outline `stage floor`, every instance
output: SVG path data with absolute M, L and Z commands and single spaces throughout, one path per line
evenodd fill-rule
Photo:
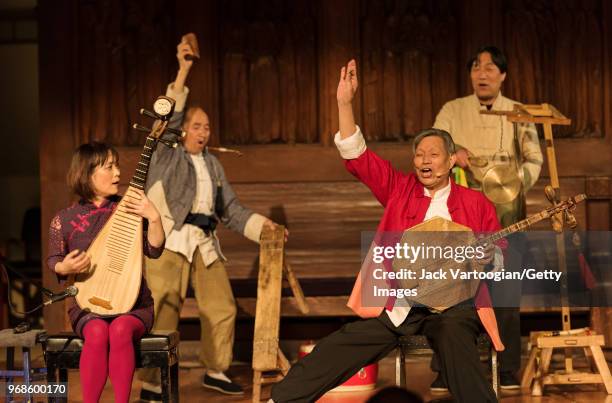
M 252 372 L 249 364 L 238 364 L 232 366 L 228 374 L 239 383 L 245 386 L 245 395 L 236 397 L 224 395 L 217 392 L 208 390 L 199 385 L 204 372 L 203 368 L 181 368 L 179 376 L 180 382 L 180 401 L 193 403 L 200 402 L 251 402 Z M 585 385 L 583 386 L 547 387 L 545 397 L 531 397 L 527 391 L 512 393 L 501 392 L 500 401 L 504 403 L 593 402 L 601 402 L 612 403 L 612 396 L 607 396 L 602 386 Z M 430 356 L 419 356 L 415 357 L 407 357 L 407 387 L 422 396 L 425 401 L 447 397 L 448 395 L 431 395 L 428 389 L 434 375 L 429 369 Z M 347 392 L 329 393 L 318 401 L 322 403 L 356 403 L 365 402 L 374 391 L 368 392 Z M 377 388 L 393 385 L 395 377 L 394 353 L 381 361 L 379 369 L 379 377 Z M 81 391 L 78 371 L 69 371 L 69 402 L 81 402 Z M 102 397 L 101 402 L 113 402 L 112 386 L 108 381 Z M 139 402 L 140 382 L 135 379 L 132 389 L 131 402 Z M 34 363 L 36 367 L 42 365 L 42 352 L 38 349 L 34 353 Z M 270 386 L 264 386 L 261 398 L 269 398 Z M 561 364 L 561 356 L 553 357 L 553 367 Z M 191 350 L 191 342 L 186 342 L 185 350 Z M 582 360 L 576 360 L 576 366 L 580 366 Z M 3 350 L 1 360 L 6 359 Z M 0 361 L 0 366 L 4 367 L 5 363 Z

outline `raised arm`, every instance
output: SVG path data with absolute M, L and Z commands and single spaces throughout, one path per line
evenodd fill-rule
M 189 44 L 183 40 L 177 46 L 177 51 L 176 56 L 179 67 L 177 73 L 175 81 L 168 85 L 166 91 L 166 96 L 173 98 L 175 101 L 175 108 L 168 125 L 169 128 L 177 129 L 181 129 L 185 112 L 184 109 L 189 93 L 189 89 L 185 84 L 191 68 L 193 64 L 193 60 L 186 60 L 185 56 L 193 53 Z M 159 164 L 166 165 L 172 154 L 181 150 L 158 145 L 152 159 L 152 165 L 153 167 Z M 175 140 L 175 134 L 165 133 L 163 137 L 168 140 Z M 152 183 L 148 182 L 147 187 L 147 192 Z
M 193 60 L 186 60 L 185 56 L 189 55 L 193 55 L 193 51 L 190 45 L 183 39 L 177 46 L 177 52 L 176 56 L 179 64 L 179 67 L 176 78 L 174 82 L 174 90 L 178 92 L 183 92 L 185 85 L 186 80 L 188 76 L 190 70 L 193 64 Z M 180 110 L 184 109 L 181 106 Z
M 337 90 L 337 98 L 339 113 L 339 128 L 341 140 L 351 136 L 356 132 L 356 128 L 352 105 L 352 101 L 356 92 L 358 87 L 357 70 L 356 63 L 353 58 L 345 67 L 342 67 L 340 74 L 340 78 Z
M 366 147 L 365 140 L 359 128 L 356 126 L 352 106 L 352 101 L 358 88 L 357 67 L 355 60 L 351 60 L 346 66 L 341 68 L 337 94 L 339 117 L 339 132 L 335 138 L 335 143 L 338 148 L 348 170 L 368 187 L 383 206 L 386 206 L 388 200 L 397 183 L 398 178 L 403 175 L 395 170 L 389 162 L 381 158 Z
M 185 85 L 191 68 L 193 64 L 193 60 L 186 60 L 184 56 L 193 54 L 193 51 L 191 47 L 186 41 L 182 40 L 177 46 L 177 51 L 176 55 L 179 67 L 177 73 L 175 81 L 169 84 L 167 88 L 166 95 L 172 98 L 176 101 L 174 112 L 169 123 L 169 127 L 176 128 L 180 128 L 182 124 L 184 113 L 184 109 L 190 89 Z

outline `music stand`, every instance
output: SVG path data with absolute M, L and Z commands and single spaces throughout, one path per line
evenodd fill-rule
M 531 388 L 531 395 L 541 396 L 544 385 L 561 384 L 598 384 L 603 383 L 608 394 L 612 394 L 612 377 L 601 347 L 605 344 L 603 335 L 598 335 L 587 329 L 571 329 L 569 301 L 568 300 L 566 254 L 563 227 L 568 219 L 561 213 L 552 218 L 552 227 L 555 232 L 559 267 L 561 274 L 561 304 L 562 330 L 557 332 L 531 332 L 530 336 L 531 352 L 521 382 L 521 388 Z M 560 187 L 551 125 L 570 125 L 572 120 L 566 117 L 552 105 L 544 103 L 528 105 L 515 104 L 512 111 L 483 110 L 480 114 L 504 115 L 509 122 L 541 124 L 543 127 L 552 192 L 546 194 L 553 205 L 560 202 Z M 572 348 L 582 348 L 594 372 L 580 372 L 573 369 Z M 563 371 L 549 372 L 553 348 L 564 348 L 565 356 L 565 367 Z M 575 226 L 575 218 L 569 221 L 569 226 Z

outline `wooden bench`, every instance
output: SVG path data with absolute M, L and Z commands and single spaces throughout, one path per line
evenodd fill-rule
M 148 334 L 135 343 L 136 368 L 160 368 L 162 395 L 162 402 L 178 402 L 179 397 L 178 386 L 178 351 L 179 335 L 177 331 L 155 331 L 154 333 Z M 50 335 L 43 341 L 48 382 L 68 382 L 67 369 L 78 369 L 81 351 L 83 346 L 83 340 L 73 333 Z M 62 401 L 68 401 L 63 398 L 55 400 Z

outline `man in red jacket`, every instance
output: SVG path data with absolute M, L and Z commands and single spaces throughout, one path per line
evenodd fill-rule
M 358 276 L 348 305 L 364 319 L 348 324 L 320 341 L 311 353 L 293 366 L 283 381 L 272 387 L 273 402 L 312 402 L 329 390 L 345 381 L 361 368 L 384 357 L 396 347 L 399 335 L 425 334 L 434 350 L 439 354 L 441 367 L 454 398 L 460 402 L 496 402 L 496 397 L 479 360 L 476 342 L 482 324 L 489 334 L 496 349 L 503 350 L 492 308 L 480 302 L 488 300 L 488 289 L 482 284 L 476 297 L 440 313 L 423 307 L 409 307 L 391 300 L 376 307 L 365 307 L 361 297 L 362 282 Z M 366 185 L 385 209 L 376 233 L 403 231 L 436 216 L 467 226 L 475 232 L 492 232 L 500 228 L 493 205 L 480 193 L 457 185 L 448 178 L 455 161 L 454 141 L 446 131 L 435 129 L 425 130 L 416 136 L 414 143 L 414 173 L 405 174 L 396 170 L 386 161 L 367 148 L 360 130 L 355 124 L 352 108 L 352 100 L 357 88 L 356 61 L 352 61 L 342 69 L 337 92 L 340 129 L 335 141 L 348 170 Z M 499 262 L 501 254 L 499 248 L 490 247 L 479 263 Z M 364 276 L 369 272 L 362 270 Z

